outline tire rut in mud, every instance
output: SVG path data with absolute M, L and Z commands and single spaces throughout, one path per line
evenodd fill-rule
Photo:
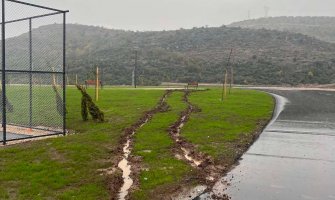
M 194 91 L 184 90 L 183 103 L 187 104 L 187 108 L 181 112 L 178 120 L 174 124 L 169 127 L 168 131 L 170 136 L 174 140 L 175 144 L 173 151 L 177 157 L 184 160 L 198 170 L 197 178 L 201 184 L 205 184 L 209 190 L 213 187 L 216 182 L 220 178 L 222 174 L 226 172 L 227 166 L 223 166 L 215 163 L 213 158 L 197 150 L 194 144 L 188 142 L 185 138 L 181 136 L 181 131 L 184 126 L 189 120 L 192 114 L 196 112 L 201 112 L 201 109 L 194 105 L 189 101 L 189 97 L 192 92 L 198 92 Z
M 138 175 L 140 171 L 139 160 L 130 156 L 133 145 L 133 136 L 136 134 L 137 130 L 143 126 L 150 121 L 155 114 L 161 112 L 166 112 L 169 108 L 166 102 L 167 97 L 173 92 L 171 90 L 167 90 L 162 97 L 158 103 L 155 108 L 144 113 L 142 117 L 135 123 L 131 126 L 125 129 L 124 134 L 119 141 L 119 145 L 114 153 L 118 154 L 117 155 L 112 167 L 108 170 L 100 170 L 109 176 L 108 181 L 109 188 L 111 197 L 112 200 L 122 199 L 127 199 L 128 194 L 130 189 L 137 186 L 139 184 Z

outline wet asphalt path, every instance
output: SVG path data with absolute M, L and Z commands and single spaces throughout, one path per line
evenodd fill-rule
M 277 116 L 264 131 L 260 137 L 242 158 L 239 165 L 234 168 L 223 180 L 227 181 L 229 186 L 225 192 L 234 200 L 326 200 L 331 200 L 335 199 L 335 92 L 327 91 L 268 91 L 281 96 L 277 96 Z M 218 194 L 222 192 L 222 184 L 217 184 L 214 188 L 214 193 Z

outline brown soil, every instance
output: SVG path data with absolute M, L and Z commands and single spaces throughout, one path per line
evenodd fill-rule
M 131 143 L 130 144 L 130 150 L 133 146 L 132 136 L 139 128 L 145 124 L 152 118 L 154 114 L 167 111 L 169 107 L 165 101 L 167 97 L 173 92 L 169 90 L 164 93 L 164 94 L 160 100 L 155 108 L 144 113 L 140 119 L 135 123 L 129 127 L 124 130 L 124 134 L 121 138 L 119 142 L 119 146 L 113 151 L 113 154 L 116 154 L 116 159 L 112 160 L 113 168 L 110 169 L 117 169 L 117 173 L 113 173 L 113 174 L 108 176 L 109 188 L 112 200 L 118 199 L 118 194 L 124 182 L 122 177 L 122 173 L 118 168 L 118 164 L 123 158 L 123 148 L 126 142 L 130 139 Z M 131 177 L 134 182 L 131 189 L 137 188 L 139 184 L 138 176 L 141 168 L 140 165 L 140 159 L 130 156 L 128 161 L 131 163 L 132 169 Z M 108 175 L 108 172 L 104 173 Z
M 186 124 L 190 117 L 192 113 L 202 111 L 197 107 L 190 103 L 188 98 L 191 93 L 192 92 L 188 90 L 184 90 L 184 94 L 183 101 L 188 105 L 186 110 L 182 111 L 178 120 L 172 125 L 169 127 L 168 131 L 171 137 L 175 142 L 175 144 L 172 150 L 175 154 L 182 155 L 183 159 L 197 169 L 197 173 L 195 178 L 199 183 L 207 185 L 210 189 L 214 185 L 216 181 L 220 178 L 222 174 L 226 172 L 226 166 L 218 165 L 215 164 L 214 159 L 210 157 L 210 156 L 198 151 L 195 146 L 180 135 L 180 131 L 182 127 L 182 125 Z M 193 162 L 186 158 L 184 149 L 188 153 L 186 157 L 190 157 Z M 182 188 L 177 191 L 180 192 Z

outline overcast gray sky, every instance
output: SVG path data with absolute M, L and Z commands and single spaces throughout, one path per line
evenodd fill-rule
M 132 30 L 167 30 L 183 28 L 188 28 L 204 26 L 219 26 L 236 21 L 244 20 L 248 18 L 248 10 L 252 19 L 265 16 L 264 6 L 269 7 L 269 16 L 334 16 L 335 12 L 335 0 L 94 0 L 29 0 L 31 2 L 62 9 L 70 9 L 69 22 L 83 24 L 104 26 L 110 28 Z

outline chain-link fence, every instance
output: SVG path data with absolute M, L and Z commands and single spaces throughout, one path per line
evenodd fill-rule
M 1 73 L 0 104 L 2 127 L 0 134 L 0 142 L 6 145 L 6 142 L 61 134 L 65 134 L 65 117 L 66 113 L 65 104 L 65 61 L 65 39 L 66 11 L 59 10 L 14 0 L 1 0 L 1 46 Z

